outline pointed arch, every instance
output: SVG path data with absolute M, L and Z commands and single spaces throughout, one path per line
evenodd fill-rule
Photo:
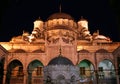
M 108 51 L 104 49 L 100 49 L 95 52 L 97 53 L 108 53 Z
M 14 71 L 18 71 L 19 70 L 19 67 L 23 67 L 23 64 L 20 61 L 16 59 L 15 60 L 13 60 L 8 64 L 7 68 L 8 72 L 11 72 L 12 73 L 12 75 L 14 75 L 17 76 L 17 72 L 14 72 Z M 13 72 L 12 72 L 13 71 Z
M 88 60 L 85 59 L 81 61 L 80 62 L 78 65 L 80 73 L 80 77 L 83 78 L 85 76 L 88 78 L 92 78 L 90 77 L 94 78 L 94 65 Z M 84 79 L 86 79 L 85 77 Z
M 33 80 L 34 81 L 37 80 L 39 82 L 43 82 L 43 63 L 36 59 L 36 60 L 31 61 L 27 67 L 28 73 L 28 83 L 31 84 Z
M 29 63 L 28 67 L 31 66 L 36 66 L 34 67 L 39 66 L 44 66 L 42 62 L 36 59 L 34 60 L 33 60 Z
M 6 78 L 7 76 L 6 81 L 8 83 L 14 83 L 12 82 L 18 83 L 19 79 L 20 81 L 19 77 L 21 77 L 21 83 L 23 83 L 23 65 L 20 61 L 15 59 L 16 60 L 12 60 L 8 65 L 7 67 L 7 71 Z M 15 80 L 16 80 L 16 81 L 15 82 Z M 19 83 L 20 83 L 20 82 L 19 81 Z
M 33 53 L 43 53 L 45 52 L 41 49 L 36 49 L 38 50 L 34 50 Z
M 25 53 L 26 51 L 22 49 L 18 49 L 13 52 L 21 53 Z
M 43 63 L 36 59 L 36 60 L 31 61 L 28 66 L 27 68 L 30 73 L 35 69 L 38 67 L 43 67 L 44 66 Z
M 81 60 L 78 65 L 80 67 L 87 67 L 91 65 L 93 65 L 92 62 L 86 59 L 82 60 Z
M 20 53 L 26 53 L 26 51 L 22 49 L 12 49 L 10 50 L 9 51 L 9 52 Z
M 111 60 L 107 59 L 103 59 L 105 60 L 102 60 L 99 64 L 100 67 L 104 67 L 105 70 L 106 69 L 114 69 L 114 66 Z M 106 67 L 103 66 L 105 65 Z
M 101 69 L 99 71 L 103 73 L 105 79 L 106 78 L 115 78 L 115 67 L 111 60 L 107 59 L 102 60 L 100 63 L 99 61 L 98 69 Z M 101 75 L 101 73 L 98 74 Z
M 83 50 L 79 50 L 78 53 L 89 53 L 89 51 L 85 49 L 81 49 Z

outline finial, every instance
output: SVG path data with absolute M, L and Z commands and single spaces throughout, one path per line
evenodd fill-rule
M 99 35 L 99 30 L 97 30 L 97 34 Z
M 25 32 L 25 30 L 23 30 L 23 35 Z
M 40 15 L 37 20 L 41 20 Z
M 61 5 L 60 3 L 59 10 L 61 14 Z
M 83 17 L 83 16 L 81 16 L 81 20 L 85 19 Z

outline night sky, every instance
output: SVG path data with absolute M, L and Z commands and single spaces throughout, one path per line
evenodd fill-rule
M 62 12 L 70 14 L 74 19 L 77 22 L 80 18 L 82 16 L 86 19 L 88 20 L 89 29 L 91 34 L 96 31 L 99 30 L 100 34 L 104 35 L 111 38 L 114 41 L 120 41 L 120 13 L 119 5 L 120 5 L 117 0 L 1 0 L 0 6 L 1 5 L 2 5 L 0 11 L 1 11 L 0 16 L 0 41 L 9 41 L 13 36 L 17 36 L 22 35 L 23 31 L 27 31 L 30 33 L 32 32 L 33 28 L 33 22 L 39 17 L 42 19 L 40 20 L 46 21 L 48 17 L 54 13 L 59 12 L 59 8 L 61 4 L 61 10 Z

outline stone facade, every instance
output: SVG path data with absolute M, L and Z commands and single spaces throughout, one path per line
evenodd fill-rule
M 34 23 L 34 27 L 32 32 L 30 35 L 28 32 L 24 32 L 21 36 L 14 37 L 8 42 L 0 42 L 0 70 L 1 68 L 0 82 L 4 84 L 53 84 L 78 84 L 81 82 L 87 82 L 90 84 L 98 84 L 98 82 L 105 83 L 113 84 L 113 82 L 117 84 L 119 84 L 119 78 L 118 71 L 120 64 L 119 60 L 120 58 L 120 42 L 112 42 L 111 39 L 103 35 L 100 35 L 98 29 L 96 33 L 90 34 L 90 33 L 88 25 L 88 21 L 86 19 L 82 18 L 77 22 L 75 22 L 73 18 L 69 14 L 59 12 L 49 16 L 47 21 L 42 21 L 41 19 L 37 19 Z M 62 60 L 58 59 L 60 54 L 62 56 Z M 53 60 L 54 62 L 53 63 L 49 65 L 50 61 Z M 57 62 L 55 61 L 54 60 L 55 57 L 57 60 Z M 111 81 L 106 81 L 109 79 Z M 69 60 L 68 62 L 66 61 Z

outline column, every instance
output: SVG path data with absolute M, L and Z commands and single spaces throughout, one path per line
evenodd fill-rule
M 27 77 L 28 73 L 27 75 L 27 70 L 24 70 L 24 84 L 27 84 Z
M 3 84 L 5 84 L 6 80 L 6 76 L 7 72 L 8 71 L 4 70 L 3 79 Z

